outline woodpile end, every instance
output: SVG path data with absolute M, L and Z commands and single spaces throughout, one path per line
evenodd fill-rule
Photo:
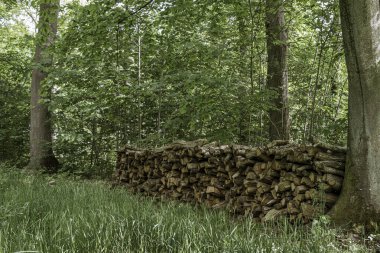
M 254 216 L 263 221 L 267 221 L 286 216 L 292 221 L 299 220 L 306 223 L 313 219 L 316 215 L 326 213 L 336 202 L 342 186 L 345 164 L 345 148 L 323 144 L 307 145 L 302 145 L 281 141 L 275 141 L 263 147 L 251 147 L 239 145 L 221 145 L 217 143 L 208 143 L 203 140 L 189 142 L 177 142 L 159 149 L 149 150 L 143 150 L 126 147 L 118 152 L 115 180 L 125 185 L 135 192 L 188 202 L 203 204 L 213 208 L 225 208 L 233 214 Z

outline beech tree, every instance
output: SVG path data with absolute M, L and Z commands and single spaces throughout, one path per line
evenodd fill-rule
M 273 107 L 269 111 L 269 140 L 283 139 L 285 140 L 289 139 L 289 119 L 288 96 L 288 84 L 287 61 L 287 34 L 285 26 L 285 21 L 283 4 L 283 0 L 266 0 L 266 26 L 267 48 L 268 65 L 267 66 L 267 87 L 274 90 L 278 93 L 273 99 Z
M 380 94 L 380 2 L 376 0 L 340 0 L 341 19 L 349 81 L 349 115 L 348 148 L 345 177 L 341 196 L 331 212 L 332 216 L 337 223 L 353 222 L 358 223 L 369 223 L 373 221 L 380 221 Z
M 41 101 L 42 97 L 42 90 L 47 90 L 47 98 L 49 97 L 50 89 L 43 89 L 43 83 L 47 75 L 47 70 L 52 64 L 52 59 L 51 48 L 55 40 L 57 29 L 57 24 L 59 4 L 59 0 L 40 0 L 39 12 L 38 31 L 36 38 L 36 46 L 34 58 L 34 68 L 32 72 L 31 99 L 31 113 L 30 136 L 30 156 L 29 169 L 36 169 L 41 168 L 56 169 L 58 166 L 58 162 L 53 153 L 52 146 L 52 130 L 51 115 L 47 103 Z

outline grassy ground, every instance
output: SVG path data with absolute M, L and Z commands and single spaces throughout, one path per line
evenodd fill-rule
M 150 199 L 132 196 L 124 188 L 111 189 L 103 183 L 76 181 L 64 179 L 55 179 L 55 185 L 49 184 L 49 178 L 17 172 L 0 166 L 0 253 L 31 251 L 50 253 L 59 252 L 79 252 L 83 253 L 102 252 L 249 252 L 371 252 L 361 243 L 362 239 L 341 241 L 336 237 L 342 232 L 329 228 L 323 218 L 308 227 L 295 226 L 283 221 L 276 224 L 256 224 L 251 219 L 233 220 L 226 213 L 213 211 L 172 202 L 160 203 Z

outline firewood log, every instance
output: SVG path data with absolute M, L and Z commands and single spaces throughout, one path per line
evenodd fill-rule
M 266 146 L 253 148 L 240 145 L 220 145 L 216 143 L 208 143 L 203 140 L 191 142 L 179 141 L 161 148 L 149 150 L 135 149 L 128 147 L 118 151 L 117 156 L 116 169 L 113 177 L 118 183 L 127 185 L 132 192 L 139 192 L 144 195 L 173 199 L 180 201 L 204 204 L 212 208 L 226 208 L 231 212 L 237 214 L 245 214 L 265 220 L 271 219 L 277 215 L 285 215 L 292 221 L 299 219 L 305 223 L 310 221 L 319 212 L 327 211 L 337 201 L 342 185 L 345 167 L 345 149 L 325 144 L 307 145 L 300 145 L 283 141 L 275 141 Z

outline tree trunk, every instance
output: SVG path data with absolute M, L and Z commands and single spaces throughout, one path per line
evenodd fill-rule
M 55 39 L 57 31 L 57 25 L 59 1 L 55 0 L 44 0 L 40 2 L 38 29 L 36 37 L 36 49 L 34 59 L 35 66 L 32 72 L 31 101 L 31 115 L 30 138 L 30 156 L 29 169 L 42 169 L 56 170 L 59 164 L 53 153 L 52 146 L 52 131 L 51 116 L 47 104 L 41 102 L 42 96 L 42 85 L 44 80 L 47 76 L 46 70 L 52 63 L 51 47 Z M 49 98 L 50 93 L 50 89 L 46 89 L 48 90 L 47 98 Z
M 380 221 L 380 39 L 380 2 L 376 0 L 340 0 L 342 26 L 349 82 L 349 118 L 348 141 L 348 150 L 344 183 L 341 196 L 331 212 L 331 216 L 338 224 L 351 222 L 368 224 L 372 221 Z
M 269 110 L 269 136 L 270 140 L 282 139 L 285 140 L 289 139 L 289 119 L 288 96 L 288 89 L 287 56 L 287 34 L 285 26 L 285 21 L 282 0 L 266 0 L 266 25 L 267 47 L 268 62 L 267 73 L 267 82 L 268 88 L 277 92 L 277 94 L 273 100 L 273 108 Z

